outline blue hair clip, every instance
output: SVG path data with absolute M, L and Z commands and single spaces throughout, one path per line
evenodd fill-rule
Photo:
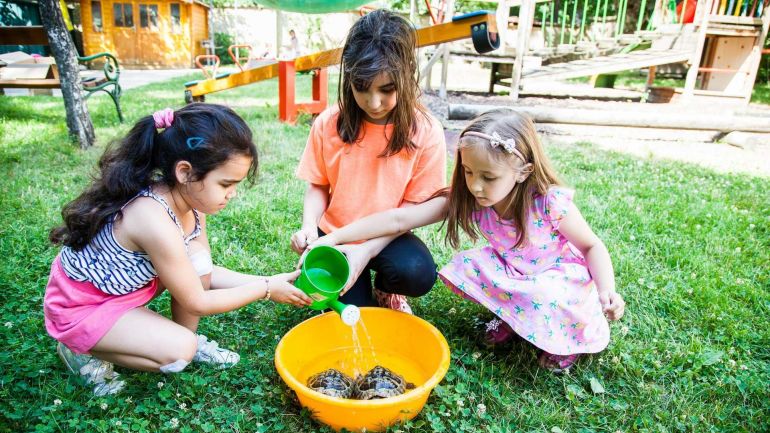
M 204 139 L 200 137 L 189 137 L 186 142 L 187 146 L 190 150 L 194 150 L 201 145 L 204 141 Z

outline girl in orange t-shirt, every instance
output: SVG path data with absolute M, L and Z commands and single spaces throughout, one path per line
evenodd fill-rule
M 351 29 L 342 52 L 342 75 L 337 105 L 322 112 L 314 123 L 296 175 L 307 182 L 302 228 L 291 237 L 292 248 L 300 254 L 318 237 L 373 213 L 424 201 L 446 185 L 446 148 L 442 127 L 417 101 L 419 93 L 415 52 L 416 32 L 408 21 L 388 11 L 379 10 L 362 17 Z M 436 266 L 426 245 L 411 232 L 397 235 L 371 239 L 359 244 L 340 247 L 350 261 L 351 277 L 343 291 L 341 301 L 360 306 L 383 306 L 411 313 L 405 296 L 422 296 L 432 288 L 436 278 Z M 376 272 L 373 292 L 370 271 Z

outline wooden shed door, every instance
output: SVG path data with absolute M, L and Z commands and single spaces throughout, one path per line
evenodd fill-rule
M 165 44 L 162 44 L 163 40 L 160 35 L 160 26 L 159 3 L 137 3 L 139 14 L 139 25 L 137 30 L 138 56 L 143 64 L 150 64 L 155 65 L 164 63 L 164 56 L 167 51 Z
M 138 60 L 137 55 L 136 12 L 135 4 L 128 2 L 115 2 L 113 5 L 113 23 L 114 27 L 113 36 L 116 49 L 118 53 L 118 58 L 121 63 L 132 64 L 136 64 Z

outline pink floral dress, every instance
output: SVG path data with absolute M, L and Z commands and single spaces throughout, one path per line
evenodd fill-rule
M 600 352 L 609 343 L 609 325 L 602 312 L 596 287 L 588 270 L 583 256 L 558 230 L 561 219 L 567 214 L 574 192 L 566 188 L 552 187 L 546 196 L 536 197 L 528 219 L 528 240 L 520 248 L 513 248 L 517 232 L 509 222 L 500 220 L 492 207 L 475 212 L 474 217 L 489 246 L 459 253 L 438 273 L 445 284 L 458 294 L 481 304 L 507 323 L 520 336 L 546 352 L 559 355 Z

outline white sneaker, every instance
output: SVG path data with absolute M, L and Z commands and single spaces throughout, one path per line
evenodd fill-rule
M 201 334 L 197 335 L 198 345 L 196 352 L 192 360 L 195 362 L 211 364 L 216 365 L 220 368 L 227 368 L 231 367 L 239 362 L 240 358 L 239 354 L 219 347 L 217 342 L 212 340 L 210 342 L 207 337 Z
M 59 343 L 57 347 L 57 353 L 71 374 L 76 375 L 82 379 L 87 386 L 94 386 L 93 391 L 95 395 L 99 397 L 118 393 L 125 386 L 125 382 L 118 378 L 121 376 L 113 370 L 113 364 L 85 354 L 77 354 L 71 351 L 66 345 Z

